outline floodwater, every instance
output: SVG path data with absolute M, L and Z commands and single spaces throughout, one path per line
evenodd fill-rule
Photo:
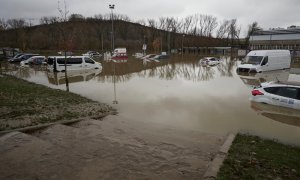
M 132 58 L 124 62 L 102 62 L 103 70 L 69 72 L 70 91 L 100 102 L 108 103 L 118 110 L 120 115 L 127 118 L 140 121 L 144 121 L 156 123 L 174 128 L 212 133 L 223 135 L 233 132 L 241 132 L 256 135 L 290 144 L 300 145 L 300 110 L 289 109 L 254 103 L 249 100 L 252 88 L 262 82 L 276 80 L 296 80 L 300 81 L 300 69 L 295 69 L 256 74 L 251 76 L 247 75 L 240 75 L 236 74 L 236 68 L 240 61 L 223 56 L 221 64 L 211 67 L 207 67 L 199 65 L 198 58 L 191 57 L 189 58 L 173 58 L 172 60 L 161 62 L 144 62 L 140 60 Z M 45 71 L 42 67 L 36 68 L 21 68 L 11 73 L 19 77 L 54 88 L 65 89 L 64 73 L 52 73 Z

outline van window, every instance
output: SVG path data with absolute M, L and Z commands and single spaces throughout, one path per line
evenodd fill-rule
M 261 66 L 266 65 L 268 62 L 268 56 L 265 56 L 261 64 Z
M 67 58 L 67 64 L 82 64 L 82 58 Z M 60 64 L 65 64 L 65 58 L 57 58 L 57 63 Z
M 87 57 L 84 58 L 84 59 L 86 63 L 95 64 L 95 62 L 91 59 Z
M 246 58 L 244 64 L 252 64 L 256 65 L 260 64 L 263 58 L 263 56 L 246 56 Z

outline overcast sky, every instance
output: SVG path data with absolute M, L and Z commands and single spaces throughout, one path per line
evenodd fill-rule
M 285 27 L 292 25 L 300 26 L 300 0 L 65 0 L 71 15 L 73 13 L 81 14 L 86 17 L 94 16 L 96 14 L 105 14 L 110 12 L 108 8 L 109 4 L 115 4 L 115 13 L 124 14 L 135 20 L 152 18 L 157 19 L 162 16 L 167 17 L 176 17 L 180 18 L 198 13 L 203 14 L 215 15 L 219 20 L 236 18 L 241 26 L 242 28 L 242 34 L 245 34 L 248 25 L 255 21 L 257 21 L 260 27 L 267 29 L 275 27 Z M 0 0 L 0 18 L 8 19 L 11 18 L 24 18 L 26 19 L 33 18 L 37 23 L 41 16 L 59 16 L 58 9 L 58 0 Z

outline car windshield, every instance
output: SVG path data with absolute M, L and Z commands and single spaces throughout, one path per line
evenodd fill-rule
M 256 65 L 260 64 L 263 58 L 263 56 L 247 56 L 243 64 L 252 64 Z

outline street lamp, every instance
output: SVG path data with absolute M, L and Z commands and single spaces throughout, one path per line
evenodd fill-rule
M 113 11 L 115 7 L 115 5 L 114 4 L 110 4 L 109 7 L 111 10 L 111 14 L 112 28 L 112 36 L 111 34 L 112 42 L 112 52 L 114 49 L 114 35 L 113 20 Z
M 113 104 L 118 104 L 117 98 L 116 95 L 116 74 L 115 76 L 116 72 L 116 64 L 115 66 L 116 62 L 113 61 L 114 71 L 113 79 L 114 87 L 114 97 Z

